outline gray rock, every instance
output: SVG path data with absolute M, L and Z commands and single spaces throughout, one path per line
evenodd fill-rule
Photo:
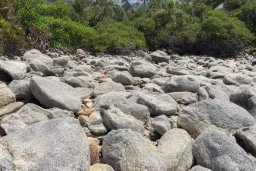
M 8 85 L 9 87 L 15 95 L 16 99 L 19 100 L 27 100 L 32 98 L 33 96 L 30 89 L 29 84 L 30 84 L 30 80 L 28 79 L 24 79 L 22 80 L 14 80 Z
M 207 78 L 208 77 L 215 79 L 219 78 L 223 78 L 228 74 L 232 73 L 233 71 L 233 69 L 225 66 L 213 66 L 208 70 L 207 74 Z
M 132 85 L 133 83 L 132 77 L 128 71 L 124 71 L 122 72 L 114 72 L 113 77 L 112 76 L 113 81 L 118 82 L 116 83 L 120 83 L 124 85 Z
M 39 102 L 45 106 L 50 108 L 53 107 L 57 107 L 63 109 L 70 110 L 76 112 L 80 109 L 81 103 L 81 98 L 77 91 L 75 89 L 68 85 L 59 81 L 56 81 L 45 78 L 39 77 L 33 77 L 31 80 L 30 84 L 30 88 L 32 92 L 32 93 Z
M 94 103 L 94 108 L 102 108 L 106 109 L 110 108 L 111 105 L 121 104 L 126 102 L 127 98 L 130 94 L 131 93 L 125 92 L 119 92 L 111 91 L 113 92 L 106 93 L 96 98 L 95 102 Z
M 196 93 L 186 92 L 173 92 L 168 94 L 178 103 L 181 104 L 189 104 L 194 103 L 198 101 L 198 97 Z
M 3 128 L 7 134 L 11 134 L 12 133 L 20 130 L 28 126 L 38 122 L 44 121 L 49 119 L 47 116 L 51 113 L 38 106 L 34 104 L 29 103 L 24 106 L 19 110 L 15 113 L 13 113 L 5 117 L 1 120 L 1 128 Z
M 212 170 L 198 165 L 193 167 L 188 171 L 212 171 Z
M 14 80 L 20 80 L 24 78 L 27 72 L 27 68 L 26 64 L 22 63 L 23 62 L 13 61 L 0 61 L 0 71 L 4 72 L 5 73 L 11 77 L 13 81 Z M 4 81 L 6 80 L 2 80 L 0 75 L 0 81 Z
M 130 67 L 129 71 L 133 77 L 134 76 L 145 78 L 143 77 L 149 78 L 156 74 L 157 68 L 152 64 L 143 60 L 138 60 L 140 61 L 136 61 L 132 62 Z
M 225 75 L 224 79 L 223 80 L 224 83 L 230 85 L 234 85 L 239 86 L 245 84 L 251 84 L 252 82 L 252 78 L 244 74 L 236 73 L 235 74 L 231 74 Z
M 145 122 L 150 116 L 150 114 L 149 110 L 146 106 L 139 104 L 135 103 L 131 103 L 127 102 L 128 103 L 122 103 L 116 104 L 114 105 L 118 108 L 124 113 L 128 115 L 130 115 L 136 118 L 137 119 Z
M 11 90 L 11 89 L 6 86 L 7 85 L 1 82 L 0 83 L 0 108 L 16 101 L 15 95 L 14 94 Z
M 123 85 L 119 83 L 116 83 L 112 81 L 109 81 L 102 83 L 99 85 L 95 86 L 94 93 L 95 96 L 98 96 L 109 92 L 116 91 L 114 92 L 121 91 L 119 92 L 125 91 L 125 89 Z
M 242 142 L 242 146 L 245 147 L 246 150 L 254 156 L 256 156 L 256 125 L 253 125 L 255 126 L 241 128 L 238 130 L 237 131 L 236 135 L 235 135 L 237 139 L 241 142 Z
M 8 114 L 13 113 L 19 110 L 24 104 L 23 102 L 13 102 L 15 103 L 11 103 L 1 108 L 0 109 L 0 117 L 4 117 L 3 116 Z
M 46 65 L 50 67 L 53 66 L 53 59 L 50 57 L 46 55 L 41 53 L 39 50 L 33 49 L 31 50 L 26 52 L 23 57 L 25 59 L 33 59 L 38 60 L 45 63 Z
M 160 135 L 164 135 L 168 130 L 172 129 L 172 125 L 167 116 L 165 115 L 161 115 L 159 116 L 158 116 L 152 119 L 152 126 L 156 132 L 160 134 Z
M 29 64 L 29 65 L 34 71 L 38 71 L 43 73 L 43 74 L 47 76 L 51 76 L 54 75 L 51 71 L 50 67 L 45 63 L 42 61 L 35 59 L 29 59 L 27 60 Z
M 166 55 L 165 52 L 159 51 L 154 51 L 156 52 L 152 52 L 150 55 L 152 59 L 152 61 L 159 62 L 157 63 L 161 62 L 165 62 L 169 63 L 169 59 Z
M 209 97 L 208 93 L 205 89 L 204 87 L 200 87 L 198 92 L 197 93 L 198 97 L 198 101 L 201 101 L 209 99 Z
M 178 106 L 177 102 L 170 96 L 166 94 L 161 95 L 157 97 L 152 96 L 144 94 L 145 95 L 140 95 L 137 101 L 137 103 L 142 104 L 148 107 L 151 115 L 159 116 L 160 115 L 165 115 L 169 116 L 175 114 L 176 111 Z
M 251 97 L 256 95 L 256 91 L 251 86 L 247 85 L 243 85 L 243 86 L 238 87 L 235 89 L 233 91 L 230 96 L 230 101 L 248 110 L 249 109 L 248 102 Z
M 53 65 L 58 66 L 63 66 L 64 68 L 65 64 L 66 66 L 69 60 L 69 57 L 67 56 L 61 56 L 63 57 L 54 58 L 53 61 Z
M 198 91 L 200 86 L 200 82 L 194 77 L 192 77 L 188 75 L 183 75 L 185 76 L 174 76 L 166 82 L 165 87 L 164 85 L 164 90 L 167 92 L 180 92 L 184 91 L 191 92 L 196 92 Z
M 124 114 L 121 110 L 115 107 L 112 107 L 104 113 L 103 118 L 103 122 L 106 127 L 111 130 L 124 129 L 130 129 L 139 133 L 143 135 L 144 131 L 144 129 L 143 122 L 138 120 L 135 118 L 133 116 Z
M 212 131 L 207 131 L 205 132 L 196 139 L 194 144 L 193 147 L 193 154 L 196 159 L 197 163 L 200 165 L 213 170 L 214 171 L 232 171 L 236 170 L 247 171 L 251 171 L 256 169 L 254 163 L 242 148 L 232 139 L 225 133 L 220 131 L 214 130 L 210 130 Z
M 256 96 L 252 96 L 252 97 L 248 99 L 247 107 L 249 108 L 247 108 L 248 112 L 252 114 L 252 116 L 256 117 Z
M 90 170 L 88 171 L 114 171 L 114 169 L 110 166 L 106 164 L 97 163 L 97 164 L 92 165 L 90 166 Z
M 66 83 L 75 88 L 78 87 L 84 87 L 89 88 L 93 87 L 92 84 L 88 79 L 88 77 L 84 76 L 79 76 L 75 77 L 70 77 L 65 79 L 65 83 Z
M 154 83 L 160 86 L 164 86 L 166 82 L 169 78 L 165 77 L 159 77 L 161 78 L 156 78 L 152 79 L 152 83 Z
M 69 171 L 74 170 L 88 171 L 90 164 L 90 155 L 87 137 L 86 136 L 77 119 L 71 118 L 67 118 L 63 119 L 55 119 L 47 121 L 39 122 L 7 136 L 5 138 L 6 143 L 8 143 L 8 150 L 11 155 L 12 153 L 12 160 L 14 167 L 18 170 L 34 170 L 32 171 L 51 170 L 61 171 L 65 170 Z
M 157 149 L 157 151 L 161 158 L 163 158 L 167 166 L 167 170 L 170 171 L 186 171 L 191 167 L 193 163 L 192 146 L 194 141 L 187 132 L 181 129 L 173 128 L 175 129 L 170 130 L 163 135 L 159 141 Z
M 104 161 L 108 164 L 113 167 L 114 170 L 133 171 L 141 170 L 154 171 L 167 171 L 166 165 L 156 153 L 150 147 L 141 135 L 131 130 L 122 129 L 120 130 L 111 131 L 103 140 L 102 152 Z
M 209 85 L 211 86 L 206 86 L 205 89 L 207 92 L 209 96 L 209 98 L 214 99 L 218 99 L 229 100 L 229 97 L 230 95 L 226 87 L 219 85 Z
M 75 89 L 80 95 L 82 99 L 86 99 L 91 97 L 93 94 L 93 90 L 89 88 L 83 87 L 79 87 L 75 88 Z
M 239 106 L 235 104 L 225 100 L 217 99 L 212 100 L 205 100 L 197 103 L 191 104 L 183 109 L 181 114 L 179 116 L 178 123 L 181 127 L 189 132 L 193 137 L 197 137 L 203 130 L 212 125 L 225 129 L 230 130 L 235 130 L 246 126 L 250 126 L 255 124 L 255 120 L 246 110 Z
M 103 123 L 103 120 L 102 119 L 98 119 L 98 120 L 93 121 L 88 124 L 88 127 L 92 134 L 95 135 L 105 135 L 107 132 L 107 130 Z

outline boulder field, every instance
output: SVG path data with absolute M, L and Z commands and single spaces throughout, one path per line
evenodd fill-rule
M 59 50 L 43 53 L 33 48 L 22 56 L 0 56 L 0 170 L 7 171 L 171 171 L 256 171 L 256 55 L 242 54 L 236 58 L 229 58 L 223 59 L 205 56 L 182 56 L 175 54 L 169 54 L 160 50 L 149 53 L 140 51 L 126 55 L 93 55 L 80 49 L 74 54 L 64 53 Z

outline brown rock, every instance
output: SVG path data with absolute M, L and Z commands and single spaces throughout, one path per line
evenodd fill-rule
M 5 83 L 0 82 L 0 108 L 16 101 L 15 95 L 14 94 L 11 90 L 11 89 L 8 88 Z
M 90 165 L 89 171 L 114 171 L 112 167 L 106 164 L 96 163 L 98 164 L 95 164 L 91 166 Z
M 92 141 L 89 141 L 90 156 L 91 164 L 92 165 L 96 163 L 100 163 L 100 156 L 101 146 L 99 146 L 96 142 Z
M 79 121 L 81 126 L 83 127 L 87 127 L 88 125 L 91 121 L 88 116 L 82 115 L 81 114 L 78 118 Z
M 92 113 L 92 109 L 87 108 L 85 105 L 82 105 L 80 109 L 77 113 L 78 117 L 79 116 L 83 115 L 88 116 Z

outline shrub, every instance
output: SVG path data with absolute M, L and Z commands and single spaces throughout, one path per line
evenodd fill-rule
M 102 52 L 119 53 L 125 52 L 141 48 L 143 48 L 146 46 L 145 41 L 144 35 L 141 33 L 135 28 L 131 26 L 128 26 L 120 22 L 116 22 L 112 20 L 104 20 L 96 25 L 95 28 L 97 32 L 97 35 L 93 41 L 94 48 L 98 51 Z

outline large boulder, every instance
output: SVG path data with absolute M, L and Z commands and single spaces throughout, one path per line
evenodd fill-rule
M 239 86 L 245 84 L 251 84 L 252 82 L 252 78 L 244 74 L 236 73 L 235 74 L 231 74 L 225 75 L 224 79 L 223 80 L 224 83 L 230 85 L 234 85 Z
M 143 135 L 144 131 L 144 129 L 143 122 L 138 120 L 135 118 L 133 116 L 124 114 L 121 110 L 113 106 L 103 114 L 103 122 L 106 127 L 111 130 L 122 129 L 130 129 L 139 133 Z
M 230 137 L 225 133 L 221 131 L 214 130 L 210 130 L 205 132 L 196 139 L 194 144 L 193 147 L 193 154 L 196 159 L 197 163 L 200 165 L 213 170 L 214 171 L 233 171 L 237 170 L 244 171 L 252 171 L 256 170 L 254 163 L 242 148 L 236 143 L 234 139 Z
M 79 170 L 88 171 L 90 166 L 90 155 L 87 137 L 86 136 L 77 119 L 69 117 L 64 119 L 55 119 L 47 121 L 39 122 L 7 136 L 2 139 L 0 147 L 1 151 L 5 150 L 8 143 L 8 151 L 5 151 L 5 155 L 0 159 L 0 165 L 9 161 L 9 166 L 12 165 L 11 171 L 14 167 L 17 170 L 31 170 L 35 171 L 46 170 L 54 170 L 58 171 L 67 170 Z M 4 170 L 8 170 L 8 167 L 0 167 Z
M 212 100 L 205 100 L 197 103 L 191 104 L 183 109 L 179 117 L 178 122 L 181 127 L 186 130 L 194 137 L 198 136 L 204 129 L 212 125 L 225 129 L 230 130 L 235 130 L 245 126 L 250 126 L 255 124 L 255 119 L 251 115 L 251 114 L 241 107 L 231 102 L 225 100 L 217 99 Z
M 138 60 L 140 61 L 133 61 L 131 64 L 129 71 L 130 72 L 132 76 L 142 77 L 143 78 L 147 78 L 151 77 L 156 74 L 157 68 L 152 64 L 143 60 Z
M 34 49 L 33 49 L 29 51 L 28 51 L 24 54 L 23 58 L 27 60 L 30 59 L 34 60 L 32 59 L 34 59 L 42 62 L 46 64 L 48 65 L 46 66 L 52 67 L 53 65 L 53 59 L 47 55 L 43 54 L 38 50 Z
M 116 130 L 112 131 L 105 137 L 103 141 L 102 150 L 103 158 L 106 164 L 108 164 L 113 167 L 114 170 L 125 171 L 135 171 L 139 170 L 156 171 L 167 171 L 166 165 L 161 159 L 155 151 L 153 151 L 141 135 L 138 133 L 128 129 L 122 129 L 120 130 Z
M 233 69 L 225 66 L 221 66 L 217 65 L 219 66 L 212 66 L 207 72 L 207 77 L 209 77 L 215 79 L 219 78 L 223 78 L 228 74 L 233 73 Z
M 0 81 L 4 81 L 9 82 L 12 80 L 20 80 L 24 78 L 26 74 L 27 70 L 27 66 L 23 62 L 13 61 L 0 61 Z M 3 74 L 7 74 L 9 77 L 12 77 L 5 80 Z M 6 79 L 6 76 L 5 77 Z
M 111 80 L 112 81 L 108 81 L 100 84 L 96 86 L 95 87 L 94 91 L 94 95 L 97 96 L 110 92 L 115 91 L 125 91 L 125 89 L 123 85 L 119 83 L 117 83 Z
M 193 163 L 192 146 L 194 141 L 186 131 L 181 129 L 174 128 L 174 129 L 167 131 L 162 137 L 159 141 L 157 149 L 157 151 L 161 158 L 163 158 L 167 166 L 167 170 L 170 171 L 186 171 L 191 167 Z
M 198 91 L 200 87 L 200 82 L 196 77 L 192 77 L 189 75 L 185 75 L 183 76 L 173 76 L 171 79 L 167 80 L 165 85 L 164 88 L 166 92 L 180 92 L 184 91 L 191 92 L 198 92 Z
M 240 128 L 242 129 L 237 130 L 236 137 L 244 148 L 253 155 L 256 156 L 256 125 L 253 125 L 255 126 Z
M 160 51 L 154 51 L 156 52 L 152 52 L 150 55 L 152 59 L 152 61 L 159 62 L 157 63 L 164 62 L 169 63 L 169 59 L 165 53 L 166 52 Z
M 8 85 L 9 87 L 15 95 L 17 100 L 28 100 L 33 98 L 33 96 L 31 92 L 29 84 L 30 84 L 30 80 L 28 79 L 25 79 L 21 80 L 14 80 Z
M 39 102 L 45 106 L 49 108 L 54 107 L 59 107 L 59 108 L 68 110 L 76 112 L 80 109 L 81 103 L 81 98 L 77 91 L 75 89 L 68 85 L 59 81 L 57 81 L 45 78 L 39 77 L 33 77 L 31 80 L 30 84 L 30 88 L 32 92 L 32 93 Z
M 125 71 L 121 72 L 114 72 L 113 76 L 112 77 L 113 81 L 118 82 L 116 83 L 120 83 L 124 85 L 131 85 L 133 84 L 133 80 L 131 75 L 128 71 Z
M 7 85 L 1 82 L 0 83 L 0 108 L 16 101 L 15 95 L 14 94 L 11 90 L 11 89 L 8 88 Z

